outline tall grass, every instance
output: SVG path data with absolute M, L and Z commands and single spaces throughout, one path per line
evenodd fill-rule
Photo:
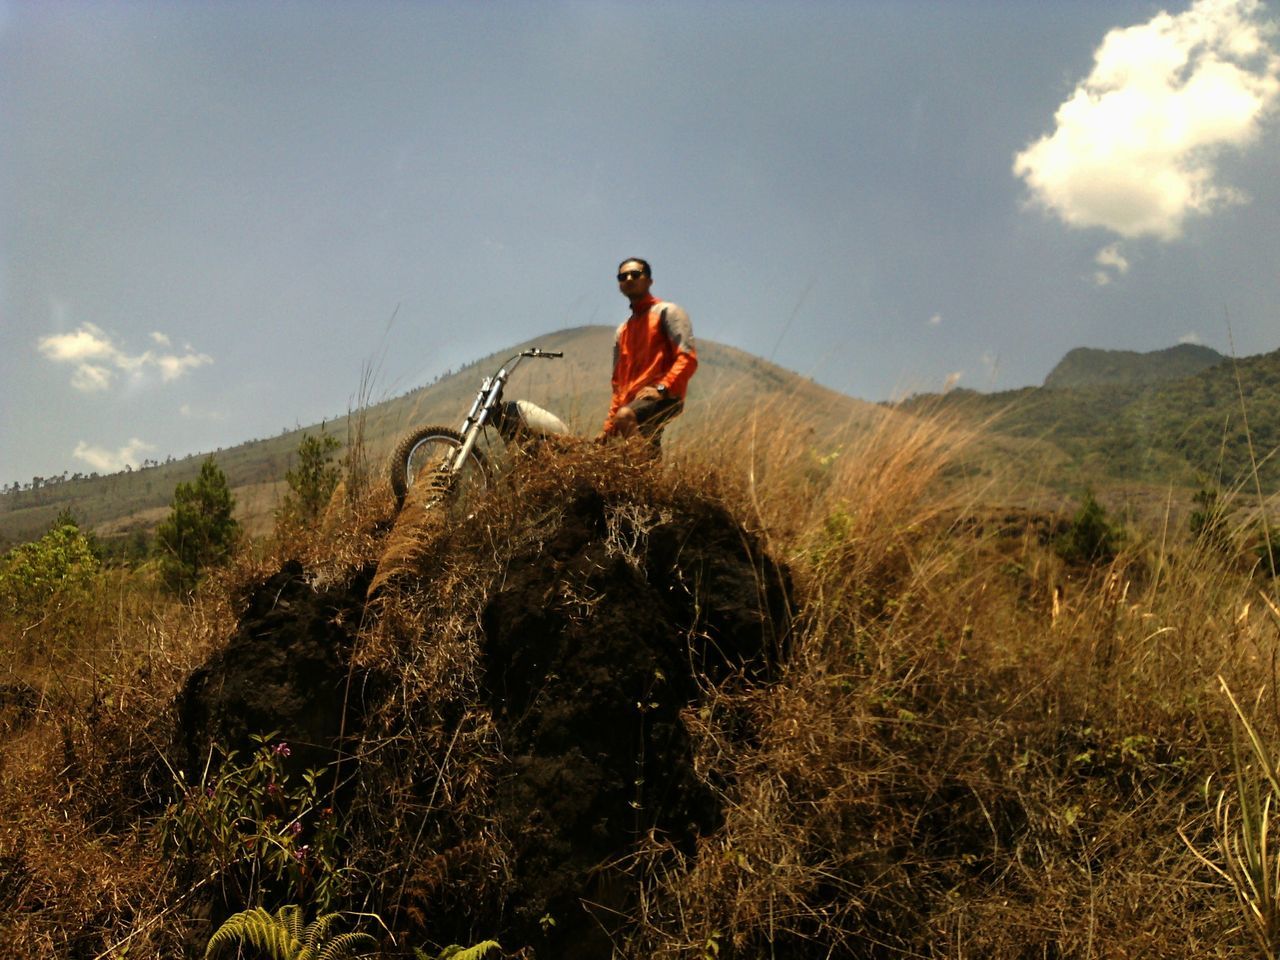
M 1274 776 L 1263 762 L 1280 729 L 1273 672 L 1279 619 L 1252 579 L 1216 554 L 1161 531 L 1130 530 L 1120 555 L 1105 565 L 1069 565 L 1052 548 L 1056 519 L 1005 509 L 951 468 L 976 439 L 960 424 L 880 410 L 855 423 L 818 426 L 784 402 L 676 430 L 660 463 L 646 462 L 633 447 L 568 449 L 524 465 L 463 524 L 403 514 L 392 528 L 389 496 L 357 449 L 348 463 L 355 480 L 324 524 L 261 544 L 188 606 L 170 603 L 142 573 L 111 573 L 82 605 L 37 624 L 0 623 L 5 739 L 0 758 L 0 940 L 28 957 L 103 956 L 125 943 L 130 957 L 173 956 L 208 934 L 191 891 L 180 889 L 148 826 L 160 807 L 175 691 L 235 627 L 240 591 L 295 558 L 317 585 L 355 581 L 382 562 L 389 576 L 360 621 L 353 665 L 388 686 L 347 763 L 361 772 L 350 830 L 351 908 L 401 918 L 430 896 L 456 906 L 499 903 L 512 867 L 508 842 L 485 824 L 503 749 L 482 698 L 480 611 L 515 557 L 548 534 L 565 490 L 582 485 L 653 515 L 686 497 L 723 504 L 785 569 L 795 615 L 784 625 L 787 656 L 770 683 L 702 678 L 702 698 L 683 712 L 696 770 L 721 804 L 724 823 L 686 849 L 652 833 L 624 861 L 638 904 L 617 938 L 622 957 L 1167 957 L 1255 955 L 1275 927 Z M 447 834 L 473 836 L 475 886 L 449 891 L 435 860 Z M 1221 693 L 1218 676 L 1232 689 L 1264 691 L 1249 718 Z M 1209 780 L 1238 791 L 1220 799 L 1203 789 Z M 1247 747 L 1232 758 L 1233 731 L 1244 729 Z M 391 848 L 361 838 L 401 838 Z
M 670 850 L 652 850 L 637 944 L 659 956 L 695 956 L 712 948 L 787 955 L 1190 956 L 1229 937 L 1237 916 L 1174 838 L 1186 822 L 1208 829 L 1198 790 L 1206 771 L 1221 770 L 1229 718 L 1211 689 L 1217 672 L 1258 679 L 1274 648 L 1273 626 L 1246 605 L 1251 585 L 1212 556 L 1185 547 L 1163 552 L 1155 536 L 1133 531 L 1126 551 L 1104 567 L 1068 567 L 1031 525 L 992 534 L 980 506 L 983 491 L 940 480 L 974 435 L 955 424 L 886 414 L 848 439 L 812 433 L 774 409 L 688 444 L 675 471 L 708 472 L 744 516 L 751 517 L 797 574 L 801 625 L 783 681 L 745 703 L 728 691 L 689 718 L 730 812 L 724 829 L 673 869 Z M 756 735 L 746 743 L 733 736 L 745 708 Z

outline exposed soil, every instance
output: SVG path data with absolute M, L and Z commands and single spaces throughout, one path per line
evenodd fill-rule
M 313 588 L 300 563 L 291 560 L 267 580 L 250 590 L 237 629 L 226 645 L 191 675 L 178 701 L 179 753 L 189 782 L 196 782 L 214 747 L 246 757 L 254 749 L 253 735 L 277 734 L 291 745 L 290 765 L 297 770 L 324 767 L 335 760 L 342 736 L 358 735 L 360 715 L 343 709 L 349 685 L 349 662 L 360 621 L 361 599 L 368 576 L 356 576 L 354 582 L 319 592 Z
M 498 796 L 498 813 L 517 853 L 512 922 L 531 941 L 539 918 L 549 915 L 574 925 L 557 939 L 568 955 L 608 955 L 604 935 L 632 905 L 619 868 L 604 869 L 651 835 L 692 851 L 693 840 L 718 826 L 721 814 L 714 792 L 695 775 L 681 711 L 699 700 L 700 685 L 720 682 L 740 672 L 761 677 L 776 660 L 779 641 L 771 625 L 787 623 L 782 577 L 726 515 L 712 510 L 661 520 L 632 551 L 624 552 L 607 529 L 608 506 L 590 493 L 572 502 L 557 534 L 543 549 L 513 558 L 511 575 L 483 612 L 489 702 L 511 767 Z M 583 903 L 594 914 L 595 924 L 576 924 Z
M 686 851 L 722 821 L 717 794 L 693 769 L 691 746 L 680 712 L 698 703 L 708 684 L 765 682 L 779 659 L 788 621 L 787 577 L 746 531 L 719 507 L 704 501 L 659 508 L 609 498 L 586 483 L 566 496 L 551 535 L 503 559 L 503 571 L 485 597 L 476 636 L 482 690 L 472 710 L 487 711 L 499 740 L 487 815 L 472 836 L 450 837 L 451 848 L 412 850 L 410 905 L 371 903 L 416 942 L 460 940 L 482 930 L 509 949 L 534 946 L 539 956 L 607 957 L 609 937 L 635 905 L 636 882 L 625 874 L 625 863 L 641 844 L 669 843 Z M 346 582 L 317 592 L 300 564 L 291 562 L 251 590 L 239 625 L 226 647 L 192 675 L 178 704 L 181 755 L 192 772 L 207 760 L 212 743 L 248 752 L 253 734 L 276 733 L 296 748 L 290 762 L 301 768 L 331 763 L 340 749 L 355 753 L 368 716 L 394 709 L 395 679 L 359 677 L 349 666 L 359 641 L 367 574 L 354 570 Z M 490 868 L 478 851 L 494 836 L 502 838 L 509 861 L 497 900 L 467 897 L 468 875 Z M 402 854 L 405 826 L 348 810 L 365 847 Z M 419 569 L 416 589 L 431 590 L 433 569 Z M 418 643 L 433 643 L 432 623 L 422 622 Z M 374 777 L 376 760 L 362 760 L 362 776 Z M 432 870 L 441 873 L 435 886 L 421 882 Z

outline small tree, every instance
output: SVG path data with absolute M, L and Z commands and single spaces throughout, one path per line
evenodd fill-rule
M 286 478 L 289 490 L 280 511 L 281 518 L 311 523 L 322 515 L 339 480 L 341 467 L 333 461 L 333 454 L 340 446 L 338 439 L 326 433 L 322 425 L 319 436 L 304 435 L 297 450 L 297 466 L 287 471 Z
M 194 589 L 201 575 L 207 568 L 223 563 L 231 554 L 239 538 L 240 526 L 232 515 L 234 501 L 225 475 L 210 455 L 203 464 L 200 475 L 194 483 L 181 482 L 176 485 L 170 516 L 156 529 L 156 543 L 166 584 L 176 592 L 187 593 Z

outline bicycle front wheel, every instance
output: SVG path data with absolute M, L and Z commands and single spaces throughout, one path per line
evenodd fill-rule
M 479 449 L 473 447 L 457 476 L 451 475 L 452 464 L 463 444 L 463 437 L 456 431 L 445 427 L 429 426 L 420 428 L 402 439 L 392 456 L 389 466 L 390 481 L 398 510 L 402 506 L 409 490 L 416 485 L 429 484 L 435 488 L 435 494 L 454 503 L 464 502 L 485 491 L 491 484 L 491 471 L 484 455 Z

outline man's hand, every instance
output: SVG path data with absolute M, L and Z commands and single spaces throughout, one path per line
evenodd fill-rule
M 657 389 L 656 386 L 646 386 L 640 390 L 635 399 L 638 400 L 659 400 L 663 398 L 664 394 Z

